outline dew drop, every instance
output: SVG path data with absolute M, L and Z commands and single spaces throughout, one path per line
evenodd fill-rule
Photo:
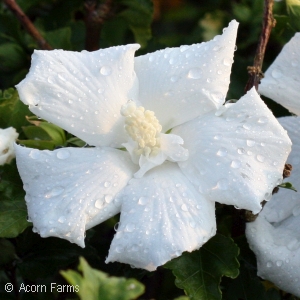
M 190 69 L 190 70 L 188 74 L 188 78 L 194 79 L 198 79 L 202 77 L 202 70 L 198 68 L 194 68 Z
M 222 147 L 218 150 L 217 155 L 222 157 L 226 156 L 228 152 L 226 148 Z
M 190 222 L 189 223 L 190 227 L 195 228 L 196 226 L 196 222 L 192 221 Z
M 67 219 L 63 216 L 60 216 L 58 220 L 59 223 L 64 223 L 66 220 Z
M 29 155 L 32 159 L 38 159 L 40 156 L 40 151 L 36 149 L 35 149 L 31 150 L 31 151 Z
M 51 76 L 50 75 L 47 79 L 48 83 L 53 84 L 55 81 L 53 77 Z
M 57 196 L 63 193 L 64 189 L 63 187 L 59 186 L 58 187 L 54 187 L 52 190 L 47 193 L 46 192 L 45 198 L 49 199 L 50 198 Z
M 228 180 L 224 178 L 222 179 L 220 179 L 217 183 L 217 187 L 221 190 L 227 190 L 228 188 Z
M 120 245 L 119 244 L 116 248 L 116 252 L 118 253 L 122 253 L 124 250 L 124 248 Z
M 175 82 L 178 81 L 178 76 L 172 76 L 170 79 L 171 82 Z
M 106 203 L 110 203 L 112 201 L 113 197 L 112 195 L 106 195 L 104 198 L 104 199 Z
M 220 134 L 216 135 L 214 137 L 215 140 L 221 140 L 222 139 L 222 135 Z
M 126 231 L 129 232 L 133 232 L 135 229 L 135 225 L 132 223 L 128 223 L 125 228 Z
M 251 140 L 247 140 L 246 142 L 247 146 L 252 147 L 255 145 L 255 141 Z
M 266 266 L 269 268 L 273 266 L 273 264 L 270 260 L 269 262 L 267 262 Z
M 223 60 L 223 64 L 226 66 L 231 66 L 232 62 L 233 61 L 229 58 L 224 58 Z
M 276 79 L 278 79 L 278 78 L 282 77 L 282 72 L 278 69 L 274 69 L 271 73 L 272 77 Z
M 211 97 L 213 101 L 217 102 L 217 103 L 225 101 L 224 100 L 224 95 L 220 92 L 214 92 L 216 93 L 211 93 Z
M 63 149 L 59 150 L 56 154 L 57 158 L 62 160 L 66 159 L 70 156 L 70 152 L 69 151 L 65 149 Z
M 269 121 L 267 117 L 261 116 L 263 117 L 261 117 L 258 119 L 258 123 L 263 124 L 267 124 L 268 122 Z
M 238 148 L 237 150 L 238 154 L 245 154 L 245 152 L 246 152 L 244 148 Z
M 110 67 L 108 66 L 103 66 L 102 68 L 101 66 L 100 73 L 105 76 L 106 76 L 110 75 L 112 71 Z
M 295 207 L 292 212 L 294 216 L 296 216 L 300 215 L 300 205 L 299 205 Z
M 95 202 L 95 204 L 94 204 L 97 209 L 101 209 L 103 206 L 103 199 L 99 199 L 101 198 L 97 199 Z
M 265 157 L 261 155 L 257 155 L 256 157 L 259 162 L 264 162 L 265 161 Z
M 104 183 L 104 187 L 106 187 L 106 188 L 111 186 L 111 183 L 107 181 L 105 182 Z
M 146 197 L 140 197 L 138 201 L 138 204 L 142 205 L 146 205 L 149 199 Z
M 235 169 L 237 169 L 241 167 L 241 162 L 238 160 L 233 160 L 231 163 L 231 167 Z
M 182 204 L 181 206 L 181 210 L 182 210 L 187 212 L 188 210 L 188 206 L 187 208 L 186 204 Z
M 114 226 L 114 230 L 117 231 L 120 224 L 120 222 L 117 222 Z
M 66 74 L 64 72 L 60 72 L 59 74 L 58 72 L 58 78 L 62 80 L 62 81 L 66 81 Z
M 282 260 L 277 260 L 276 263 L 277 266 L 280 267 L 282 266 L 283 262 Z

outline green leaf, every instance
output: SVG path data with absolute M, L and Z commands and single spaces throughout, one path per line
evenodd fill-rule
M 10 164 L 6 165 L 0 168 L 0 174 L 1 178 L 0 183 L 0 237 L 5 237 L 10 238 L 18 236 L 23 230 L 31 224 L 27 220 L 27 209 L 24 198 L 25 194 L 22 187 L 22 183 L 19 177 L 15 161 Z
M 287 11 L 290 19 L 290 24 L 294 30 L 299 32 L 300 30 L 300 2 L 297 0 L 286 0 L 287 7 Z
M 83 300 L 87 299 L 92 300 L 126 300 L 135 299 L 144 292 L 144 287 L 141 283 L 134 279 L 130 279 L 114 277 L 110 277 L 105 273 L 95 269 L 91 268 L 82 256 L 79 263 L 78 270 L 83 273 L 81 274 L 72 270 L 65 271 L 61 271 L 62 276 L 71 284 L 77 288 L 79 297 Z
M 191 300 L 218 300 L 222 298 L 221 291 L 219 286 L 222 276 L 236 278 L 239 273 L 239 264 L 237 257 L 239 253 L 239 249 L 232 240 L 232 239 L 219 234 L 218 234 L 212 238 L 198 250 L 191 253 L 186 252 L 180 257 L 172 260 L 165 265 L 166 268 L 171 269 L 176 278 L 175 284 L 180 288 L 184 289 Z
M 19 132 L 21 132 L 21 127 L 28 124 L 25 117 L 28 115 L 32 115 L 27 106 L 22 103 L 19 99 L 18 93 L 15 89 L 11 88 L 3 91 L 0 90 L 0 116 L 1 114 L 0 123 L 0 128 L 6 128 L 11 126 L 15 128 Z
M 134 1 L 130 0 L 120 0 L 120 3 L 128 7 L 118 15 L 123 18 L 124 18 L 126 22 L 132 31 L 135 37 L 136 42 L 140 44 L 143 48 L 146 46 L 147 42 L 152 36 L 151 31 L 151 26 L 153 14 L 153 2 L 150 0 L 138 0 Z
M 18 140 L 19 144 L 30 148 L 35 148 L 41 150 L 53 150 L 55 147 L 55 145 L 53 141 L 37 140 Z
M 72 34 L 71 29 L 70 27 L 63 27 L 65 28 L 60 28 L 56 30 L 50 31 L 45 32 L 44 34 L 45 38 L 50 45 L 55 49 L 61 49 L 68 50 L 72 50 L 71 37 Z
M 278 187 L 292 190 L 296 192 L 297 192 L 296 188 L 289 182 L 285 182 L 279 185 L 278 186 Z
M 15 258 L 16 253 L 15 252 L 15 248 L 14 246 L 9 240 L 0 238 L 0 250 L 1 248 L 0 257 L 0 266 L 7 264 L 14 260 Z
M 27 56 L 25 52 L 22 47 L 21 48 L 18 44 L 12 43 L 5 43 L 1 45 L 0 46 L 0 71 L 3 72 L 12 72 L 17 71 L 21 69 L 27 65 Z

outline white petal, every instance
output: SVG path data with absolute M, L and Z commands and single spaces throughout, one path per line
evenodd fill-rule
M 91 145 L 100 146 L 119 146 L 124 140 L 125 132 L 123 128 L 123 121 L 120 114 L 121 106 L 130 99 L 136 100 L 138 84 L 133 68 L 135 50 L 140 46 L 136 45 L 129 45 L 100 50 L 93 52 L 75 52 L 59 50 L 47 51 L 35 51 L 32 57 L 32 65 L 29 73 L 26 77 L 17 87 L 21 100 L 28 105 L 31 111 L 40 117 L 59 126 L 82 139 Z
M 135 58 L 135 70 L 139 79 L 140 88 L 139 93 L 139 99 L 145 108 L 154 111 L 164 130 L 165 131 L 205 113 L 221 106 L 225 99 L 229 84 L 231 68 L 238 24 L 236 21 L 232 21 L 221 36 L 217 36 L 210 42 L 188 46 L 184 46 L 162 50 Z
M 160 144 L 160 148 L 156 149 L 157 153 L 153 155 L 149 154 L 150 153 L 140 155 L 136 153 L 137 146 L 137 142 L 131 139 L 126 143 L 122 144 L 127 150 L 129 152 L 133 162 L 139 164 L 140 168 L 137 173 L 133 174 L 135 178 L 139 178 L 143 177 L 146 172 L 153 168 L 162 164 L 167 160 L 174 162 L 180 161 L 184 161 L 188 159 L 188 150 L 182 147 L 183 142 L 182 138 L 173 134 L 160 134 L 159 138 Z
M 135 267 L 142 268 L 152 271 L 173 258 L 179 256 L 184 251 L 192 251 L 201 247 L 208 239 L 214 235 L 216 231 L 214 203 L 203 198 L 179 169 L 176 163 L 166 162 L 162 165 L 149 171 L 142 179 L 132 179 L 129 184 L 118 196 L 122 202 L 121 217 L 118 230 L 112 242 L 108 257 L 106 262 L 110 262 L 117 261 L 130 264 Z
M 274 194 L 271 201 L 266 205 L 261 213 L 269 222 L 279 222 L 285 219 L 289 216 L 293 214 L 295 215 L 300 214 L 300 197 L 299 193 L 300 189 L 300 130 L 299 132 L 300 124 L 300 117 L 284 117 L 278 119 L 281 125 L 287 130 L 288 134 L 292 141 L 292 150 L 286 162 L 294 166 L 290 177 L 287 178 L 283 181 L 287 182 L 291 182 L 298 192 L 286 189 L 280 189 L 278 193 Z
M 17 133 L 15 128 L 11 127 L 4 129 L 0 129 L 0 165 L 5 165 L 3 164 L 8 163 L 15 157 L 15 153 L 13 145 L 16 140 L 18 137 L 18 133 Z
M 273 63 L 265 73 L 265 77 L 263 78 L 259 87 L 259 92 L 264 95 L 272 99 L 287 108 L 291 112 L 300 115 L 299 89 L 300 81 L 300 58 L 299 54 L 300 42 L 300 33 L 296 33 L 294 37 L 284 46 L 282 50 Z
M 259 97 L 253 88 L 234 105 L 230 105 L 221 115 L 210 113 L 188 123 L 173 129 L 172 133 L 179 135 L 184 139 L 184 145 L 189 151 L 189 159 L 185 162 L 180 162 L 179 165 L 188 178 L 192 181 L 207 198 L 217 202 L 234 205 L 238 207 L 251 210 L 255 213 L 259 212 L 261 208 L 260 204 L 262 200 L 270 198 L 273 189 L 282 179 L 283 168 L 291 147 L 291 143 L 285 131 L 280 125 L 271 112 Z
M 256 255 L 257 259 L 258 275 L 267 280 L 272 282 L 284 291 L 288 292 L 300 297 L 300 215 L 296 216 L 289 216 L 285 221 L 271 224 L 266 220 L 265 216 L 260 214 L 254 222 L 247 224 L 246 231 L 247 238 L 251 248 Z M 267 205 L 273 201 L 272 198 Z M 284 202 L 284 198 L 280 199 Z M 261 211 L 264 212 L 265 208 Z
M 64 148 L 53 151 L 42 151 L 35 149 L 26 148 L 16 145 L 17 166 L 24 185 L 29 217 L 33 223 L 35 230 L 43 237 L 54 236 L 66 239 L 83 247 L 84 243 L 85 230 L 99 224 L 120 211 L 120 204 L 114 201 L 115 196 L 128 182 L 136 170 L 126 152 L 109 148 Z

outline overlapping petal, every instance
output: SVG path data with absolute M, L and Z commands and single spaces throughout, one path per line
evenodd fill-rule
M 189 159 L 184 162 L 179 162 L 179 165 L 186 176 L 198 187 L 200 192 L 208 199 L 222 203 L 234 205 L 238 207 L 251 210 L 257 214 L 261 208 L 260 203 L 265 199 L 269 199 L 274 187 L 281 182 L 283 167 L 291 147 L 291 143 L 287 134 L 260 98 L 254 88 L 235 104 L 231 105 L 226 109 L 216 113 L 212 112 L 173 129 L 172 133 L 184 137 L 184 144 L 189 150 Z
M 300 115 L 299 87 L 300 85 L 300 58 L 299 54 L 300 42 L 300 33 L 296 33 L 294 37 L 284 46 L 282 50 L 273 63 L 265 73 L 265 77 L 263 78 L 259 87 L 259 92 L 277 102 L 287 108 L 291 112 Z
M 258 275 L 274 283 L 283 290 L 294 294 L 299 297 L 300 295 L 300 195 L 291 190 L 280 189 L 264 207 L 264 208 L 255 221 L 247 224 L 246 234 L 249 243 L 256 255 L 257 259 Z M 292 150 L 287 162 L 293 164 L 293 170 L 291 175 L 286 181 L 291 182 L 299 192 L 300 188 L 300 131 L 299 133 L 300 117 L 285 117 L 278 120 L 287 131 L 293 143 Z
M 126 152 L 109 148 L 66 148 L 53 151 L 32 149 L 15 145 L 18 169 L 23 182 L 26 193 L 26 200 L 29 217 L 33 224 L 35 229 L 42 237 L 53 236 L 63 238 L 84 247 L 85 230 L 94 226 L 104 221 L 110 217 L 120 212 L 120 204 L 114 201 L 116 195 L 127 183 L 137 169 Z
M 227 29 L 226 28 L 221 36 L 217 36 L 211 41 L 204 43 L 162 50 L 135 58 L 135 71 L 139 79 L 139 98 L 142 104 L 150 110 L 155 111 L 157 117 L 163 127 L 163 131 L 167 130 L 203 114 L 220 107 L 224 102 L 228 90 L 231 68 L 233 61 L 233 55 L 238 24 L 236 21 L 232 21 Z
M 138 84 L 134 69 L 134 54 L 140 45 L 127 45 L 90 52 L 85 51 L 75 52 L 59 50 L 49 51 L 35 51 L 32 57 L 32 65 L 30 71 L 26 77 L 17 87 L 21 100 L 28 105 L 31 111 L 38 116 L 59 126 L 94 146 L 108 146 L 119 147 L 126 140 L 120 110 L 122 105 L 126 103 L 129 99 L 137 101 L 138 89 Z
M 120 223 L 116 234 L 112 242 L 107 262 L 117 261 L 127 263 L 139 268 L 143 268 L 151 271 L 173 258 L 179 256 L 184 251 L 192 251 L 201 247 L 208 239 L 214 235 L 216 231 L 214 202 L 207 201 L 195 188 L 184 175 L 175 163 L 165 162 L 164 164 L 146 173 L 143 178 L 137 179 L 132 179 L 127 187 L 117 196 L 117 200 L 122 202 Z
M 14 143 L 18 137 L 18 133 L 17 133 L 15 128 L 11 127 L 4 129 L 0 129 L 0 166 L 10 162 L 15 156 L 14 147 L 13 148 Z

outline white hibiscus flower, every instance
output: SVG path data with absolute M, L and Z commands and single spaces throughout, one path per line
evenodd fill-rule
M 285 117 L 278 120 L 287 131 L 293 142 L 292 151 L 287 162 L 293 165 L 293 170 L 291 175 L 287 181 L 292 182 L 299 192 L 285 189 L 280 189 L 265 206 L 255 221 L 247 224 L 246 233 L 249 244 L 255 253 L 257 258 L 258 275 L 274 283 L 280 288 L 297 296 L 300 297 L 300 198 L 299 194 L 300 186 L 300 170 L 299 166 L 300 160 L 300 134 L 299 130 L 300 122 L 300 117 Z
M 15 156 L 14 143 L 18 137 L 18 133 L 17 133 L 15 128 L 11 127 L 4 129 L 0 129 L 0 165 L 3 165 L 10 162 Z
M 18 168 L 24 184 L 29 215 L 34 225 L 34 230 L 44 237 L 57 236 L 84 246 L 85 231 L 121 211 L 120 221 L 117 232 L 112 242 L 107 261 L 118 261 L 128 263 L 136 267 L 151 270 L 186 251 L 192 251 L 200 247 L 216 232 L 214 201 L 231 204 L 257 212 L 261 209 L 260 202 L 271 194 L 273 188 L 281 179 L 283 166 L 290 149 L 290 141 L 286 133 L 253 89 L 236 104 L 223 105 L 228 88 L 238 22 L 232 21 L 222 35 L 207 43 L 162 50 L 135 58 L 134 53 L 139 45 L 130 45 L 110 48 L 93 52 L 37 51 L 33 55 L 32 66 L 28 75 L 17 87 L 22 101 L 27 104 L 32 112 L 43 118 L 60 126 L 95 147 L 91 148 L 66 148 L 53 151 L 42 151 L 16 146 Z
M 299 130 L 300 122 L 300 117 L 285 117 L 278 120 L 287 131 L 293 143 L 292 150 L 287 162 L 293 166 L 293 170 L 291 176 L 286 180 L 293 183 L 298 192 L 282 189 L 272 197 L 271 201 L 267 203 L 255 222 L 248 223 L 246 231 L 247 239 L 257 258 L 258 275 L 274 283 L 283 290 L 300 297 L 300 198 L 299 194 L 300 188 L 300 134 Z M 267 71 L 259 89 L 262 94 L 269 97 L 282 105 L 288 109 L 293 113 L 300 114 L 299 88 L 300 68 L 300 57 L 298 52 L 300 45 L 300 33 L 297 33 L 283 49 L 274 62 Z
M 273 63 L 265 73 L 265 77 L 261 80 L 261 84 L 259 86 L 259 91 L 262 95 L 266 96 L 280 104 L 296 115 L 300 115 L 300 101 L 299 97 L 300 75 L 300 57 L 299 53 L 300 41 L 300 33 L 296 33 L 294 37 L 284 46 L 282 50 Z

